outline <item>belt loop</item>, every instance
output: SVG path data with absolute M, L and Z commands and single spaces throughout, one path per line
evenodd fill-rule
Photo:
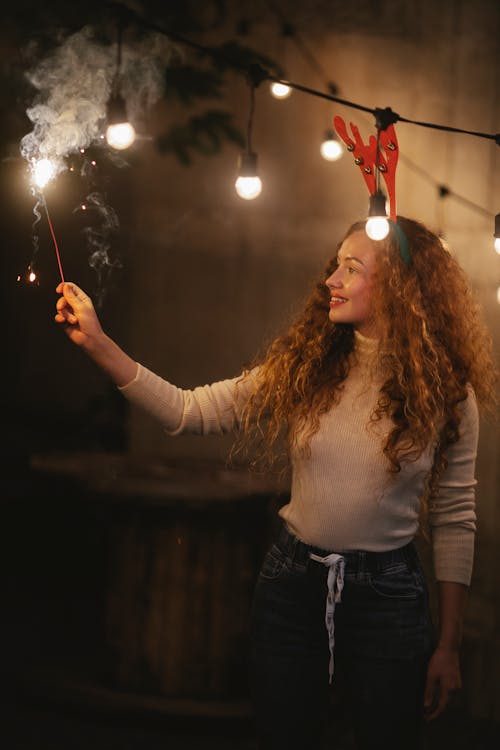
M 282 542 L 283 548 L 287 557 L 292 562 L 296 561 L 297 551 L 300 544 L 300 540 L 296 536 L 291 533 L 285 524 L 283 524 L 280 535 Z

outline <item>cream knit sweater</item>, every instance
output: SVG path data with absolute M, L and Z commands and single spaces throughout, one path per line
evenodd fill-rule
M 278 511 L 291 531 L 303 541 L 331 551 L 363 550 L 382 551 L 400 547 L 412 540 L 417 530 L 420 502 L 433 459 L 432 445 L 417 461 L 403 461 L 401 471 L 394 476 L 388 472 L 388 462 L 380 450 L 391 421 L 387 419 L 369 424 L 370 415 L 375 404 L 382 379 L 376 356 L 377 342 L 356 333 L 355 356 L 339 402 L 320 418 L 320 429 L 311 439 L 309 452 L 300 451 L 300 441 L 292 455 L 292 481 L 290 501 Z M 431 500 L 430 517 L 436 579 L 469 584 L 472 570 L 475 532 L 475 463 L 478 439 L 478 410 L 472 390 L 463 407 L 459 441 L 447 450 L 448 467 L 441 476 L 439 491 Z M 162 423 L 168 435 L 177 435 L 184 432 L 200 434 L 222 434 L 232 431 L 237 424 L 242 406 L 252 387 L 252 377 L 230 379 L 189 390 L 177 388 L 139 364 L 136 378 L 120 390 L 127 399 L 146 410 Z

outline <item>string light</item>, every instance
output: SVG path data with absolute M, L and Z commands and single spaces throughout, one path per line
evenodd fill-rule
M 316 72 L 327 82 L 326 73 L 310 49 L 298 35 L 296 31 L 286 18 L 282 10 L 271 0 L 265 0 L 265 3 L 272 13 L 279 18 L 282 24 L 290 29 L 290 35 L 300 53 Z M 386 108 L 386 112 L 396 115 L 395 120 L 448 132 L 461 133 L 494 140 L 497 146 L 500 146 L 500 133 L 490 134 L 466 130 L 403 118 Z M 304 92 L 319 96 L 362 111 L 370 112 L 376 116 L 377 110 L 371 110 L 366 107 L 338 98 L 338 88 L 334 83 L 328 82 L 326 87 L 331 96 L 324 95 L 320 92 L 297 85 L 291 82 L 287 82 L 291 88 L 295 88 Z M 463 203 L 476 210 L 484 215 L 491 216 L 491 214 L 462 196 L 458 195 L 445 186 L 439 186 L 439 192 L 440 198 L 451 196 Z M 500 234 L 497 215 L 495 219 L 495 251 L 500 254 Z M 420 168 L 413 164 L 407 157 L 406 163 L 434 183 L 439 184 L 430 177 Z M 324 147 L 328 151 L 324 141 L 320 147 L 323 158 L 329 159 L 323 152 Z M 336 148 L 332 147 L 334 154 Z
M 315 71 L 326 81 L 326 88 L 331 95 L 331 99 L 347 106 L 375 114 L 375 112 L 356 104 L 337 98 L 338 88 L 334 83 L 328 81 L 328 76 L 311 50 L 305 43 L 303 38 L 299 37 L 296 31 L 286 18 L 283 12 L 273 0 L 265 0 L 265 3 L 271 12 L 279 19 L 283 26 L 287 25 L 291 31 L 290 35 L 298 50 Z M 496 145 L 500 146 L 500 133 L 494 134 L 489 134 L 463 130 L 434 124 L 410 120 L 397 116 L 401 121 L 418 125 L 450 132 L 462 133 L 495 140 Z M 439 186 L 439 198 L 450 196 L 489 218 L 493 215 L 469 200 L 455 193 L 445 186 Z M 438 186 L 436 181 L 407 157 L 400 155 L 407 165 Z M 500 238 L 497 224 L 495 224 L 495 249 L 500 255 Z M 317 96 L 322 96 L 319 92 L 296 86 L 301 90 Z M 323 143 L 320 148 L 323 156 Z
M 117 150 L 123 150 L 130 147 L 135 140 L 136 134 L 134 127 L 128 120 L 125 101 L 120 93 L 116 93 L 109 98 L 107 106 L 107 118 L 108 126 L 106 132 L 106 138 L 108 145 Z
M 393 123 L 401 122 L 453 133 L 461 133 L 495 141 L 496 145 L 500 146 L 500 133 L 493 134 L 456 128 L 435 123 L 418 121 L 405 118 L 394 112 L 388 107 L 383 110 L 366 106 L 336 96 L 337 87 L 333 84 L 327 84 L 328 92 L 320 91 L 299 84 L 289 80 L 285 81 L 278 77 L 273 75 L 260 64 L 254 63 L 249 66 L 246 62 L 239 61 L 224 53 L 218 48 L 208 47 L 164 28 L 140 15 L 130 8 L 120 7 L 121 11 L 126 14 L 129 21 L 134 21 L 142 27 L 150 29 L 166 36 L 177 43 L 182 44 L 204 55 L 208 55 L 217 62 L 224 63 L 228 66 L 248 76 L 250 66 L 253 75 L 258 74 L 261 81 L 272 81 L 283 83 L 292 88 L 303 92 L 332 102 L 377 116 L 381 112 L 391 114 Z M 311 58 L 310 62 L 317 66 L 315 59 Z M 293 38 L 296 39 L 296 31 Z
M 143 27 L 151 29 L 166 36 L 174 41 L 192 48 L 219 61 L 224 62 L 232 68 L 248 75 L 250 67 L 258 71 L 260 82 L 265 80 L 283 85 L 292 90 L 296 90 L 351 108 L 377 116 L 381 112 L 390 113 L 393 122 L 401 122 L 451 133 L 460 133 L 494 141 L 500 147 L 500 133 L 488 133 L 462 129 L 429 122 L 424 122 L 402 117 L 387 107 L 383 110 L 366 106 L 336 96 L 336 88 L 333 83 L 328 85 L 328 93 L 304 86 L 289 80 L 285 81 L 278 77 L 273 75 L 259 64 L 254 64 L 250 66 L 246 63 L 232 59 L 217 48 L 207 47 L 163 28 L 143 17 L 129 8 L 120 8 L 121 12 L 126 16 L 128 22 L 134 21 Z M 248 146 L 246 153 L 246 159 L 240 158 L 240 169 L 246 169 L 251 156 L 254 160 L 254 167 L 256 172 L 257 157 Z M 318 69 L 318 64 L 294 32 L 292 36 L 297 46 L 301 46 L 304 56 L 308 56 L 310 62 Z M 374 223 L 372 219 L 379 218 L 386 219 L 388 215 L 375 216 L 370 209 L 367 224 L 371 227 Z M 495 222 L 495 248 L 499 253 L 500 233 Z M 121 63 L 121 24 L 119 29 L 118 62 Z M 255 185 L 261 184 L 258 175 L 254 173 Z M 135 137 L 135 132 L 131 125 L 129 133 Z M 251 177 L 253 176 L 240 174 L 237 181 L 240 185 L 239 177 Z M 118 87 L 118 76 L 115 76 L 115 82 Z M 450 191 L 449 195 L 460 198 Z M 119 89 L 112 92 L 119 95 Z M 122 148 L 128 147 L 123 144 Z
M 121 15 L 118 20 L 117 45 L 117 56 L 116 69 L 111 88 L 111 93 L 107 103 L 106 112 L 108 126 L 106 132 L 106 140 L 109 146 L 117 150 L 123 150 L 129 148 L 135 140 L 136 134 L 134 127 L 128 120 L 126 104 L 120 90 L 120 78 L 122 55 L 122 35 L 124 23 L 124 19 Z
M 386 204 L 386 197 L 381 190 L 376 190 L 374 194 L 370 196 L 368 216 L 365 227 L 366 234 L 373 240 L 379 241 L 388 236 L 390 225 L 387 217 Z
M 393 111 L 387 106 L 385 110 L 369 107 L 337 96 L 337 87 L 332 83 L 328 83 L 326 92 L 313 89 L 299 84 L 290 80 L 285 80 L 273 75 L 259 64 L 250 66 L 260 71 L 260 79 L 282 84 L 292 89 L 372 115 L 378 120 L 380 113 L 390 115 L 392 123 L 401 122 L 451 133 L 460 133 L 494 141 L 500 147 L 500 133 L 488 133 L 462 129 L 430 122 L 418 121 L 403 117 Z M 222 62 L 248 76 L 249 68 L 247 64 L 237 61 L 222 53 L 219 48 L 209 48 L 175 33 L 171 32 L 140 16 L 134 11 L 127 9 L 128 15 L 141 25 L 165 35 L 174 41 L 187 46 L 218 61 Z M 295 32 L 292 38 L 307 60 L 319 73 L 324 74 L 317 61 Z M 275 5 L 268 2 L 268 6 L 283 19 L 283 15 L 277 10 Z M 407 159 L 407 163 L 411 164 Z
M 292 88 L 284 82 L 279 82 L 275 81 L 270 83 L 270 92 L 273 97 L 280 100 L 288 98 L 292 93 Z M 285 18 L 281 17 L 281 35 L 285 40 L 285 45 L 288 44 L 287 40 L 294 37 L 295 29 Z M 285 56 L 286 54 L 286 47 L 285 49 Z
M 292 92 L 292 88 L 287 85 L 283 83 L 277 82 L 272 82 L 270 86 L 270 90 L 272 95 L 277 99 L 284 99 L 289 97 Z
M 369 204 L 368 216 L 365 227 L 366 234 L 373 240 L 379 241 L 385 239 L 389 233 L 390 226 L 388 220 L 386 196 L 380 188 L 380 174 L 382 166 L 381 162 L 380 143 L 381 131 L 385 123 L 381 121 L 380 114 L 377 117 L 377 131 L 375 161 L 374 169 L 375 173 L 375 191 L 370 195 Z M 387 173 L 387 164 L 384 169 Z M 359 164 L 363 164 L 362 158 Z M 395 220 L 395 215 L 391 216 Z M 395 208 L 390 211 L 394 210 L 395 214 Z
M 320 147 L 321 156 L 328 161 L 336 161 L 342 157 L 344 150 L 334 131 L 330 129 L 325 132 L 325 137 Z
M 259 196 L 262 190 L 262 183 L 260 178 L 257 173 L 257 154 L 246 152 L 240 155 L 238 174 L 235 184 L 236 191 L 239 196 L 246 200 L 252 200 Z
M 262 190 L 262 183 L 257 171 L 257 155 L 253 150 L 251 144 L 254 112 L 255 108 L 255 89 L 259 82 L 259 77 L 253 78 L 250 73 L 249 78 L 250 103 L 247 130 L 246 149 L 240 156 L 238 166 L 238 175 L 234 185 L 238 196 L 245 200 L 252 200 L 258 197 Z

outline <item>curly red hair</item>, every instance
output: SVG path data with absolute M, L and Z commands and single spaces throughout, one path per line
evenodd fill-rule
M 404 262 L 394 227 L 386 240 L 376 243 L 376 265 L 373 289 L 373 307 L 381 332 L 379 351 L 387 376 L 381 387 L 371 418 L 376 421 L 387 415 L 393 421 L 383 449 L 391 472 L 401 471 L 401 460 L 415 460 L 433 443 L 437 449 L 429 488 L 434 487 L 445 464 L 443 453 L 446 446 L 459 439 L 460 407 L 472 387 L 480 407 L 491 410 L 495 402 L 496 368 L 493 361 L 491 336 L 482 319 L 481 311 L 464 272 L 440 238 L 418 221 L 398 216 L 397 223 L 407 239 L 411 258 L 409 263 Z M 352 324 L 333 324 L 329 318 L 329 292 L 324 282 L 335 269 L 341 242 L 298 317 L 284 334 L 277 337 L 262 355 L 256 358 L 247 369 L 258 367 L 257 387 L 245 407 L 236 449 L 252 446 L 253 466 L 274 466 L 288 456 L 299 435 L 305 444 L 318 429 L 320 416 L 335 404 L 349 371 L 354 342 L 354 330 Z M 344 238 L 364 229 L 364 222 L 357 222 L 350 227 Z

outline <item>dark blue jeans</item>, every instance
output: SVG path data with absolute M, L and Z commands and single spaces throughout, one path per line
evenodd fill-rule
M 332 706 L 348 718 L 358 750 L 415 750 L 421 747 L 423 724 L 423 696 L 427 664 L 433 644 L 432 626 L 429 613 L 427 588 L 414 544 L 384 553 L 356 551 L 341 553 L 345 560 L 345 580 L 340 602 L 335 605 L 335 665 L 332 686 L 329 685 L 329 648 L 325 617 L 328 569 L 322 564 L 309 558 L 310 551 L 323 557 L 330 553 L 302 543 L 283 526 L 276 541 L 265 557 L 256 587 L 252 616 L 252 645 L 250 670 L 259 750 L 317 750 L 324 747 L 324 732 Z

